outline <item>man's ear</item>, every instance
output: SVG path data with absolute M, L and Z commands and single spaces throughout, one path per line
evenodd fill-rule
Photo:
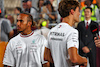
M 91 17 L 92 15 L 93 11 L 92 13 L 91 11 Z
M 31 20 L 30 22 L 29 20 L 28 25 L 31 26 L 32 24 Z
M 74 10 L 72 8 L 70 12 L 73 16 L 74 13 Z

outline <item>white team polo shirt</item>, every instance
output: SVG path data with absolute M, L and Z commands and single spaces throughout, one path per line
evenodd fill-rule
M 70 26 L 66 23 L 61 23 L 59 24 L 50 30 L 49 34 L 48 35 L 48 45 L 45 46 L 51 50 L 51 52 L 53 59 L 55 67 L 72 67 L 71 64 L 71 62 L 69 60 L 68 49 L 72 47 L 74 47 L 78 49 L 79 44 L 78 37 L 78 31 L 72 27 Z
M 41 35 L 37 34 L 36 35 L 33 31 L 31 34 L 25 36 L 25 35 L 18 34 L 17 36 L 11 39 L 6 48 L 5 54 L 3 62 L 4 65 L 12 66 L 17 67 L 42 67 L 42 62 L 44 62 L 44 60 L 43 59 L 45 46 L 43 46 L 47 44 L 46 38 Z

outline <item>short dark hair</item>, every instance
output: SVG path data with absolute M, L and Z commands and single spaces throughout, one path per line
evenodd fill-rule
M 43 4 L 44 6 L 50 4 L 51 4 L 49 0 L 43 2 L 45 3 Z
M 27 3 L 27 0 L 23 0 L 25 1 L 22 1 L 22 3 Z
M 17 10 L 20 11 L 21 14 L 22 10 L 20 7 L 16 7 Z
M 85 11 L 85 9 L 90 9 L 91 13 L 92 12 L 92 8 L 91 7 L 87 7 L 83 10 Z
M 39 0 L 37 4 L 38 9 L 39 7 L 39 2 L 41 1 L 45 1 L 43 0 Z
M 31 14 L 27 13 L 23 12 L 25 13 L 21 13 L 21 14 L 25 14 L 28 15 L 27 19 L 28 23 L 30 20 L 32 22 L 32 26 L 36 25 L 35 24 L 33 20 L 33 18 Z
M 79 7 L 79 3 L 77 1 L 71 0 L 62 0 L 59 4 L 58 10 L 61 17 L 63 18 L 67 16 L 69 16 L 69 11 L 70 13 L 71 9 L 75 10 L 77 6 L 78 7 Z
M 94 1 L 92 0 L 88 0 L 92 3 Z
M 45 1 L 43 5 L 45 6 L 49 4 L 51 6 L 52 12 L 55 12 L 54 8 L 51 3 L 51 2 L 47 0 L 48 1 Z

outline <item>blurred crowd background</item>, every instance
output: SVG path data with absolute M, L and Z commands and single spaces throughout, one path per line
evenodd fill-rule
M 12 26 L 16 25 L 16 19 L 18 14 L 22 12 L 26 12 L 32 14 L 34 20 L 37 24 L 38 26 L 38 21 L 42 18 L 49 20 L 50 24 L 49 22 L 49 28 L 51 28 L 51 27 L 56 25 L 57 23 L 61 22 L 62 19 L 59 15 L 58 10 L 57 12 L 58 5 L 61 0 L 0 0 L 0 8 L 1 12 L 0 10 L 2 16 L 10 20 L 12 25 Z M 90 0 L 92 4 L 98 5 L 97 6 L 97 7 L 99 10 L 98 9 L 99 14 L 97 13 L 98 16 L 97 17 L 96 15 L 97 19 L 96 21 L 99 23 L 100 22 L 99 17 L 100 19 L 99 15 L 100 16 L 100 1 L 98 0 Z M 87 1 L 89 0 L 76 0 L 80 2 L 80 13 L 81 13 L 82 13 L 82 11 L 83 7 L 84 7 L 90 3 L 86 2 Z M 80 14 L 80 22 L 81 20 L 81 14 Z M 12 27 L 15 28 L 17 27 Z

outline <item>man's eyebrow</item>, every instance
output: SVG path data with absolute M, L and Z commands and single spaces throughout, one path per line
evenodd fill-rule
M 17 18 L 17 23 L 18 21 L 22 22 L 24 20 L 18 20 Z

